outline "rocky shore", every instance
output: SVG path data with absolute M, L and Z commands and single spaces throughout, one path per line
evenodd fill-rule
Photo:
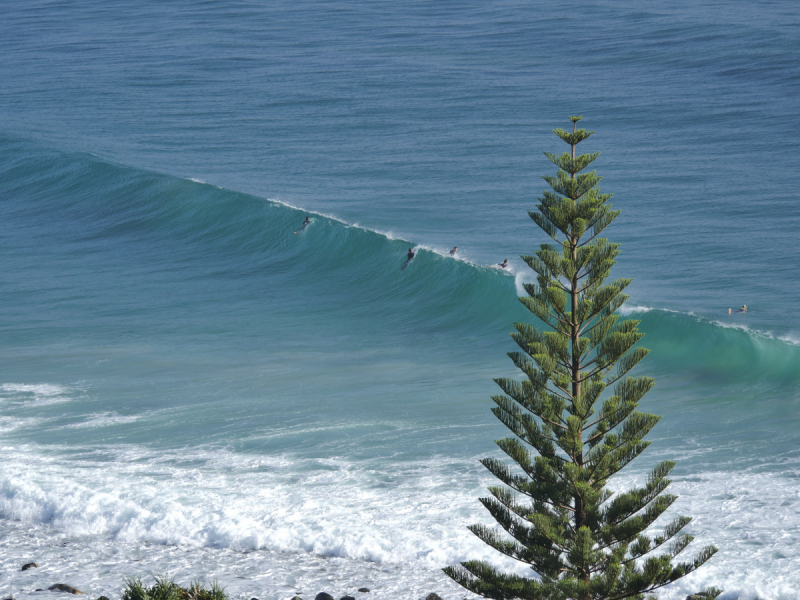
M 119 600 L 233 600 L 222 587 L 212 582 L 210 589 L 197 582 L 193 582 L 187 587 L 181 587 L 173 581 L 165 578 L 155 577 L 153 585 L 147 586 L 138 578 L 126 579 L 122 595 Z M 325 591 L 319 591 L 312 600 L 366 600 L 370 598 L 371 588 L 361 587 L 354 591 L 338 598 Z M 86 595 L 83 591 L 71 585 L 59 582 L 53 584 L 46 588 L 38 588 L 31 591 L 38 592 L 52 592 L 76 595 Z M 432 592 L 422 596 L 414 600 L 443 600 L 439 594 Z M 41 566 L 35 562 L 29 562 L 22 565 L 19 571 L 26 571 L 30 569 L 37 569 Z M 285 600 L 311 600 L 311 596 L 297 593 Z M 707 600 L 704 595 L 689 595 L 685 600 Z M 15 600 L 14 595 L 0 596 L 0 600 Z M 111 600 L 105 596 L 98 596 L 95 600 Z M 253 597 L 248 600 L 261 600 Z
M 171 580 L 156 577 L 153 585 L 149 586 L 144 585 L 140 579 L 126 579 L 122 596 L 120 600 L 232 600 L 221 587 L 213 583 L 209 589 L 195 581 L 188 587 L 182 587 Z M 83 591 L 73 586 L 63 583 L 55 583 L 47 588 L 36 588 L 33 592 L 56 592 L 77 595 L 86 595 Z M 325 591 L 321 591 L 315 595 L 314 600 L 337 600 L 335 597 Z M 358 594 L 358 598 L 367 598 L 371 591 L 368 587 L 360 587 L 354 593 Z M 21 566 L 20 571 L 39 568 L 39 564 L 35 562 L 30 562 Z M 437 593 L 431 592 L 423 600 L 443 600 Z M 357 600 L 356 596 L 348 594 L 338 600 Z M 294 594 L 289 600 L 308 600 L 298 594 Z M 16 600 L 12 594 L 0 600 Z M 94 600 L 111 600 L 105 596 L 100 596 Z M 260 600 L 254 597 L 249 600 Z

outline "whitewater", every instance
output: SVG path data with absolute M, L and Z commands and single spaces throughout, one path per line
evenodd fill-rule
M 622 216 L 605 233 L 622 248 L 612 276 L 634 278 L 621 317 L 640 320 L 649 354 L 636 371 L 657 378 L 641 408 L 664 416 L 650 436 L 653 445 L 612 483 L 616 490 L 638 483 L 658 460 L 677 460 L 671 492 L 681 496 L 670 513 L 691 516 L 692 549 L 713 543 L 721 550 L 705 568 L 662 591 L 664 600 L 680 600 L 710 584 L 727 590 L 720 600 L 795 600 L 800 588 L 800 244 L 800 183 L 798 13 L 793 2 L 675 2 L 667 6 L 580 1 L 569 8 L 543 3 L 415 2 L 126 2 L 91 0 L 77 5 L 39 1 L 5 6 L 0 26 L 0 404 L 0 598 L 37 599 L 55 582 L 76 586 L 90 597 L 119 598 L 125 577 L 218 580 L 237 599 L 281 600 L 326 591 L 338 598 L 366 586 L 375 599 L 472 598 L 440 572 L 442 567 L 476 557 L 525 575 L 524 567 L 496 556 L 465 527 L 491 521 L 478 500 L 494 482 L 478 461 L 500 453 L 493 441 L 508 434 L 490 412 L 495 377 L 514 377 L 512 323 L 532 319 L 517 300 L 533 277 L 521 257 L 548 241 L 527 216 L 554 167 L 541 153 L 565 150 L 551 132 L 577 113 L 594 133 L 585 150 L 602 152 L 595 165 Z M 401 273 L 409 246 L 419 252 Z M 306 215 L 313 222 L 295 236 Z

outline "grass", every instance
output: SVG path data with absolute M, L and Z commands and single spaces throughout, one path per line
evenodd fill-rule
M 145 586 L 140 578 L 126 578 L 121 600 L 231 600 L 224 590 L 215 580 L 208 589 L 198 581 L 192 582 L 188 588 L 181 587 L 172 580 L 165 577 L 156 577 L 153 586 Z

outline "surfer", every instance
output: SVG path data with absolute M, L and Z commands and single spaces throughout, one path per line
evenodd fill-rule
M 745 305 L 741 306 L 743 307 L 737 312 L 745 313 L 748 312 L 747 306 Z
M 728 314 L 730 315 L 732 314 L 732 310 L 730 307 L 728 310 Z
M 455 256 L 458 250 L 458 248 L 456 245 L 450 252 L 450 256 Z
M 498 263 L 500 264 L 496 265 L 502 269 L 506 269 L 508 266 L 508 259 L 506 259 L 502 262 L 504 263 Z
M 413 258 L 415 257 L 415 253 L 413 248 L 409 248 L 407 256 L 407 259 L 401 268 L 401 271 L 405 270 L 405 269 Z
M 309 216 L 306 216 L 306 217 L 299 230 L 294 232 L 294 234 L 297 234 L 305 229 L 307 225 L 311 224 L 311 220 Z

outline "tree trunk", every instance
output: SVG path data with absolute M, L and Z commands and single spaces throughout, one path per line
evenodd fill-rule
M 578 311 L 578 294 L 579 287 L 578 268 L 572 277 L 570 293 L 571 299 L 571 334 L 572 356 L 572 388 L 573 404 L 578 399 L 581 393 L 580 368 L 580 353 Z M 583 500 L 577 493 L 574 498 L 575 516 L 575 532 L 585 523 L 585 509 Z M 588 586 L 590 582 L 590 573 L 586 564 L 580 565 L 581 577 L 587 587 L 587 591 L 580 600 L 589 600 Z M 575 457 L 575 462 L 579 468 L 583 469 L 583 443 L 581 430 L 578 435 L 580 444 Z M 578 240 L 574 236 L 574 230 L 573 235 L 570 239 L 571 249 L 571 257 L 574 265 L 577 265 Z M 575 158 L 575 144 L 571 144 L 571 155 L 573 162 Z M 577 131 L 577 123 L 574 123 L 573 132 Z M 571 178 L 575 180 L 575 173 L 571 173 Z M 577 199 L 572 201 L 577 204 Z

